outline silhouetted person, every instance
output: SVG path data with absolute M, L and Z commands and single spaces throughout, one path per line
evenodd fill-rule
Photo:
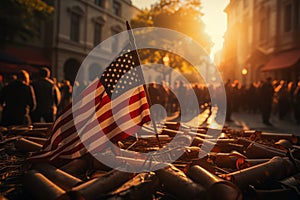
M 0 95 L 0 103 L 3 107 L 2 120 L 2 126 L 20 125 L 24 125 L 32 123 L 29 116 L 29 111 L 34 109 L 36 103 L 33 88 L 29 84 L 29 74 L 25 70 L 21 70 L 17 75 L 17 80 L 13 81 L 7 85 L 1 90 Z
M 295 89 L 293 94 L 294 104 L 294 115 L 296 120 L 299 125 L 300 123 L 300 81 L 298 81 L 297 84 L 296 89 Z
M 257 96 L 258 91 L 256 90 L 258 90 L 254 83 L 252 83 L 246 95 L 246 100 L 248 104 L 248 112 L 251 113 L 256 113 L 257 109 L 257 105 L 259 104 L 258 101 L 258 94 Z
M 60 102 L 61 95 L 59 90 L 52 80 L 50 78 L 50 70 L 47 68 L 42 68 L 41 72 L 40 73 L 40 79 L 35 81 L 32 83 L 36 96 L 37 106 L 35 111 L 31 114 L 33 123 L 34 122 L 40 122 L 42 117 L 43 118 L 45 122 L 52 122 L 54 121 L 54 117 L 57 111 L 57 107 Z
M 59 110 L 58 114 L 59 113 L 63 110 L 64 110 L 64 108 L 70 104 L 72 100 L 72 93 L 73 89 L 71 84 L 69 80 L 64 80 L 63 79 L 62 84 L 60 88 L 61 96 L 61 101 L 59 106 Z
M 227 80 L 227 81 L 225 85 L 227 107 L 226 116 L 226 121 L 230 122 L 234 121 L 231 118 L 233 107 L 233 96 L 232 98 L 233 92 L 233 88 L 230 80 Z
M 187 87 L 186 89 L 185 85 L 183 81 L 178 81 L 177 83 L 176 81 L 176 85 L 174 89 L 174 90 L 176 97 L 176 98 L 181 99 L 179 98 L 186 99 Z M 179 101 L 178 104 L 175 106 L 177 107 L 176 110 L 178 111 L 182 111 L 180 110 L 184 108 L 179 107 L 181 106 L 186 107 L 185 105 L 180 105 Z
M 279 118 L 280 120 L 284 119 L 284 118 L 288 112 L 290 108 L 290 94 L 287 87 L 287 83 L 285 82 L 281 84 L 283 85 L 282 86 L 278 92 L 278 104 L 279 114 Z
M 166 100 L 167 95 L 167 91 L 165 89 L 161 84 L 151 83 L 149 86 L 148 90 L 150 95 L 151 104 L 153 105 L 158 104 L 165 108 L 166 110 L 167 98 Z M 161 109 L 154 111 L 154 117 L 158 117 L 158 120 L 162 115 L 163 117 L 163 113 Z
M 273 99 L 274 91 L 272 84 L 272 80 L 269 76 L 266 81 L 267 82 L 264 82 L 260 89 L 260 101 L 263 123 L 267 125 L 272 125 L 269 120 L 271 114 L 272 108 Z

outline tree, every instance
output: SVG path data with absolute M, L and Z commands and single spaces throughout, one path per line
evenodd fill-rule
M 163 0 L 153 5 L 152 5 L 151 9 L 145 9 L 139 14 L 131 21 L 132 26 L 136 28 L 139 27 L 144 27 L 151 26 L 167 28 L 181 32 L 189 36 L 199 43 L 205 50 L 209 53 L 212 46 L 212 42 L 210 38 L 204 31 L 205 26 L 202 20 L 203 13 L 201 11 L 201 0 Z
M 161 0 L 161 1 L 151 6 L 151 8 L 142 10 L 141 13 L 136 16 L 131 21 L 131 23 L 134 28 L 143 27 L 159 27 L 171 29 L 182 33 L 187 35 L 192 38 L 196 41 L 209 53 L 213 43 L 208 35 L 204 31 L 205 26 L 202 20 L 203 13 L 201 11 L 201 0 Z M 187 61 L 183 58 L 179 56 L 172 53 L 160 50 L 150 49 L 140 49 L 139 53 L 142 63 L 156 63 L 165 64 L 163 58 L 167 56 L 168 58 L 168 66 L 175 68 L 183 72 L 183 76 L 186 73 L 197 74 L 194 67 Z M 165 76 L 165 69 L 161 64 L 155 68 L 162 73 L 162 76 Z M 169 46 L 177 46 L 176 41 L 172 41 L 172 44 L 169 44 Z M 204 56 L 199 53 L 199 57 Z M 170 41 L 166 41 L 167 44 Z
M 24 40 L 30 39 L 37 35 L 39 31 L 41 20 L 49 19 L 54 10 L 54 8 L 41 0 L 0 0 L 0 26 L 2 27 L 0 33 L 0 41 L 2 45 L 13 41 L 16 36 Z

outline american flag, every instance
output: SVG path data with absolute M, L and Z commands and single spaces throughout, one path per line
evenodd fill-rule
M 35 153 L 28 159 L 32 161 L 41 160 L 53 160 L 59 158 L 73 159 L 81 156 L 88 152 L 92 154 L 100 152 L 108 145 L 110 141 L 114 143 L 124 139 L 131 135 L 136 133 L 143 124 L 150 121 L 150 114 L 145 91 L 143 85 L 144 80 L 140 66 L 137 51 L 133 47 L 132 43 L 129 43 L 100 76 L 95 79 L 73 102 L 73 104 L 68 106 L 62 114 L 55 121 L 51 129 L 51 135 L 43 147 L 41 151 Z

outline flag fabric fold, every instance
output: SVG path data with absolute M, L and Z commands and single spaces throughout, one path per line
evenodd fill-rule
M 33 153 L 29 160 L 33 161 L 44 160 L 52 161 L 56 158 L 62 158 L 71 159 L 80 157 L 88 152 L 92 154 L 100 152 L 110 144 L 124 139 L 131 135 L 135 134 L 143 124 L 150 121 L 150 113 L 145 90 L 143 86 L 144 80 L 141 69 L 138 55 L 134 45 L 129 41 L 118 56 L 114 59 L 101 75 L 94 80 L 57 118 L 50 129 L 51 134 L 41 151 Z

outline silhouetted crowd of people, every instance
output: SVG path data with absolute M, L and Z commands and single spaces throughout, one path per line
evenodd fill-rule
M 210 101 L 210 96 L 207 87 L 200 84 L 186 84 L 182 81 L 176 81 L 173 87 L 169 87 L 164 81 L 160 84 L 153 83 L 149 84 L 148 88 L 150 99 L 152 105 L 158 104 L 162 106 L 166 110 L 167 114 L 171 114 L 179 111 L 184 112 L 196 112 L 195 107 L 196 106 L 208 104 Z M 154 114 L 162 115 L 161 110 Z M 193 97 L 195 101 L 193 103 Z M 197 105 L 194 105 L 196 101 Z
M 281 120 L 294 120 L 300 125 L 300 81 L 296 82 L 289 82 L 281 80 L 273 80 L 269 76 L 266 80 L 250 84 L 250 87 L 245 87 L 236 80 L 234 81 L 228 80 L 224 85 L 227 99 L 226 122 L 232 122 L 231 114 L 235 112 L 260 113 L 262 117 L 262 121 L 265 125 L 272 126 L 270 119 L 271 115 L 275 115 Z M 159 104 L 166 108 L 167 114 L 182 110 L 189 112 L 195 112 L 195 106 L 191 102 L 192 95 L 196 95 L 199 106 L 210 106 L 211 102 L 211 95 L 219 95 L 220 86 L 214 87 L 211 85 L 207 86 L 202 84 L 185 84 L 181 81 L 177 81 L 174 86 L 169 87 L 166 83 L 157 84 L 155 83 L 150 84 L 149 91 L 152 105 Z M 154 114 L 161 115 L 159 112 Z M 213 91 L 210 95 L 209 91 Z M 181 98 L 182 102 L 178 102 Z
M 300 124 L 300 81 L 296 82 L 289 82 L 282 80 L 273 80 L 270 76 L 265 80 L 257 83 L 253 83 L 247 88 L 243 86 L 242 87 L 238 81 L 231 82 L 229 79 L 225 85 L 227 96 L 227 113 L 226 120 L 231 122 L 231 113 L 234 112 L 245 111 L 249 113 L 256 113 L 260 112 L 262 115 L 262 122 L 267 125 L 272 126 L 270 122 L 270 117 L 272 114 L 276 116 L 281 120 L 285 119 L 290 120 L 296 120 L 297 123 Z
M 22 70 L 17 74 L 12 76 L 4 82 L 2 81 L 0 87 L 0 97 L 1 125 L 5 126 L 30 124 L 36 122 L 53 122 L 55 118 L 72 100 L 72 94 L 73 88 L 69 80 L 65 80 L 58 82 L 51 78 L 50 70 L 47 68 L 42 68 L 38 78 L 31 80 L 28 72 Z M 264 81 L 253 83 L 248 87 L 243 86 L 237 81 L 232 81 L 228 80 L 225 84 L 225 88 L 227 100 L 227 104 L 226 121 L 230 122 L 232 113 L 241 111 L 251 113 L 262 113 L 262 123 L 271 126 L 270 119 L 271 114 L 277 115 L 280 120 L 294 118 L 300 125 L 300 80 L 296 83 L 283 81 L 278 81 L 268 78 Z M 164 82 L 160 84 L 152 83 L 148 85 L 148 89 L 150 100 L 152 105 L 157 104 L 161 105 L 168 114 L 179 112 L 188 112 L 194 114 L 197 110 L 194 106 L 200 106 L 198 110 L 210 106 L 211 102 L 211 95 L 214 95 L 218 96 L 218 87 L 214 89 L 212 85 L 208 86 L 201 84 L 186 84 L 182 81 L 176 81 L 174 85 L 170 87 Z M 162 116 L 163 108 L 153 114 Z M 196 104 L 191 100 L 196 96 Z M 210 94 L 209 91 L 215 91 Z
M 22 70 L 15 75 L 12 75 L 10 79 L 3 83 L 0 92 L 0 108 L 2 109 L 1 122 L 1 126 L 24 125 L 28 125 L 37 122 L 53 122 L 57 114 L 63 110 L 71 101 L 72 93 L 72 87 L 69 81 L 55 82 L 57 81 L 51 79 L 50 69 L 46 68 L 42 68 L 38 78 L 32 81 L 28 72 L 24 70 Z

